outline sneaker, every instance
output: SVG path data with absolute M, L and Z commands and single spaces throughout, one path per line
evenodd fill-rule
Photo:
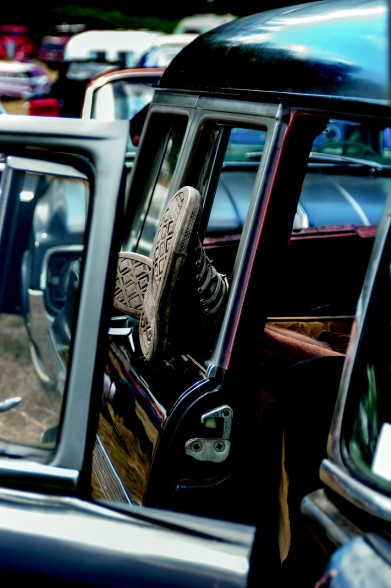
M 228 288 L 227 278 L 218 273 L 205 253 L 197 232 L 201 209 L 201 198 L 198 190 L 187 186 L 177 192 L 167 206 L 160 222 L 154 243 L 152 273 L 145 297 L 139 325 L 140 345 L 145 358 L 150 361 L 155 358 L 168 358 L 178 352 L 188 352 L 192 346 L 197 346 L 206 340 L 205 334 L 220 321 L 224 311 Z
M 127 315 L 139 319 L 141 314 L 144 299 L 145 295 L 152 271 L 152 260 L 146 256 L 137 253 L 120 251 L 118 255 L 117 272 L 113 303 L 114 307 Z
M 180 284 L 191 241 L 198 224 L 201 208 L 201 199 L 200 194 L 196 189 L 187 186 L 181 189 L 176 193 L 168 204 L 161 219 L 157 232 L 153 248 L 153 260 L 152 273 L 145 296 L 139 327 L 140 345 L 145 358 L 150 361 L 157 356 L 163 356 L 169 353 L 175 339 L 173 333 L 176 328 L 175 319 L 178 315 L 179 306 L 184 302 L 180 300 Z M 187 311 L 192 312 L 190 304 Z M 182 325 L 185 330 L 187 325 Z

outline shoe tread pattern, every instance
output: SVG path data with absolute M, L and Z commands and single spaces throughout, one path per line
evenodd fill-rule
M 144 310 L 141 314 L 139 328 L 141 347 L 146 358 L 150 360 L 158 350 L 164 350 L 168 342 L 168 326 L 170 310 L 170 302 L 179 269 L 187 252 L 190 238 L 193 233 L 194 227 L 200 211 L 200 195 L 194 188 L 186 187 L 177 192 L 167 206 L 159 225 L 155 241 L 153 263 L 153 274 L 150 286 L 146 294 Z
M 115 308 L 134 318 L 140 318 L 145 295 L 152 270 L 152 261 L 147 257 L 135 253 L 121 252 L 118 260 L 116 281 L 113 301 Z

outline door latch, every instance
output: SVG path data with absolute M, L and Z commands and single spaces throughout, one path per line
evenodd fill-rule
M 211 438 L 197 438 L 189 439 L 185 444 L 185 450 L 186 454 L 198 460 L 219 463 L 223 461 L 228 457 L 231 443 L 229 439 L 231 431 L 233 412 L 232 408 L 227 405 L 223 405 L 201 416 L 201 422 L 208 428 L 213 429 L 217 428 L 219 419 L 223 419 L 223 431 L 221 437 Z

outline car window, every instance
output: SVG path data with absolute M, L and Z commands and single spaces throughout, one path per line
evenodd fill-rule
M 331 120 L 322 133 L 315 138 L 293 227 L 294 231 L 315 227 L 335 225 L 377 226 L 386 198 L 391 189 L 391 136 L 390 129 L 383 130 L 345 121 Z M 233 128 L 224 161 L 224 165 L 208 230 L 213 233 L 223 231 L 240 232 L 243 225 L 243 214 L 251 194 L 251 189 L 265 142 L 265 132 L 253 129 Z
M 183 47 L 179 45 L 167 45 L 167 46 L 151 48 L 142 59 L 142 67 L 167 67 L 172 60 Z
M 152 137 L 148 137 L 147 140 L 151 147 L 149 152 L 154 154 L 153 160 L 147 166 L 139 168 L 141 172 L 137 173 L 133 180 L 139 187 L 140 191 L 139 212 L 135 215 L 135 219 L 128 228 L 128 234 L 124 240 L 124 248 L 128 250 L 134 250 L 147 256 L 150 252 L 155 232 L 172 184 L 176 165 L 183 142 L 187 124 L 187 117 L 181 116 L 171 118 L 158 116 L 157 131 Z M 129 207 L 132 213 L 134 203 L 130 202 Z M 147 172 L 156 171 L 156 181 L 153 173 Z
M 102 120 L 114 120 L 118 119 L 129 120 L 147 104 L 151 101 L 154 89 L 150 83 L 144 83 L 142 79 L 137 82 L 132 79 L 130 84 L 127 80 L 117 80 L 103 86 L 96 90 L 93 103 L 91 118 Z
M 369 304 L 365 323 L 362 327 L 347 394 L 346 414 L 343 427 L 347 451 L 351 464 L 358 475 L 383 484 L 389 491 L 391 480 L 390 454 L 391 442 L 391 408 L 389 387 L 391 376 L 391 233 L 389 227 L 378 273 L 372 277 L 373 285 L 372 295 Z
M 87 213 L 89 187 L 85 176 L 70 166 L 52 164 L 15 157 L 7 157 L 1 180 L 0 213 L 0 249 L 2 253 L 2 274 L 0 278 L 0 360 L 1 364 L 0 399 L 0 439 L 10 442 L 41 447 L 50 447 L 55 439 L 54 433 L 59 422 L 72 340 L 73 311 L 76 303 Z M 27 381 L 32 394 L 24 395 L 24 388 Z M 15 357 L 19 359 L 15 374 Z
M 125 78 L 112 81 L 104 84 L 100 87 L 95 89 L 93 96 L 90 118 L 101 120 L 130 120 L 140 111 L 151 102 L 154 91 L 154 85 L 159 80 L 157 75 L 155 79 L 148 78 L 144 79 L 141 77 L 136 80 L 133 78 Z M 137 148 L 132 142 L 130 135 L 127 145 L 127 157 L 134 158 Z

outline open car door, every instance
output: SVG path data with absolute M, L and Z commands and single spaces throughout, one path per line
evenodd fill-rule
M 254 528 L 133 506 L 93 502 L 92 497 L 92 459 L 103 387 L 102 353 L 108 334 L 110 301 L 113 295 L 118 234 L 124 206 L 124 157 L 129 130 L 127 121 L 101 122 L 62 118 L 6 116 L 0 120 L 0 150 L 4 158 L 0 200 L 0 517 L 0 570 L 3 578 L 38 580 L 44 586 L 75 583 L 79 586 L 246 586 L 250 584 L 250 561 L 255 535 Z

